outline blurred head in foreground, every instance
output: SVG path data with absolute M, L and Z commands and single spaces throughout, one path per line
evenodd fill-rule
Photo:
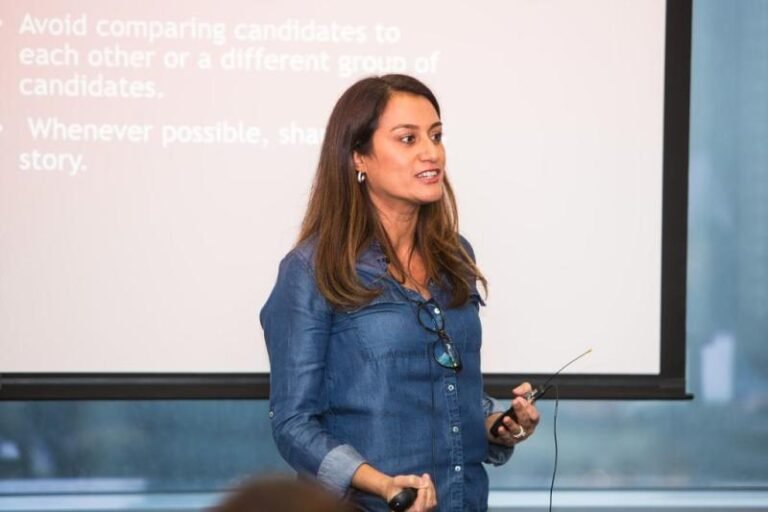
M 350 504 L 340 500 L 318 484 L 305 480 L 299 480 L 294 477 L 270 477 L 251 480 L 238 487 L 219 504 L 213 508 L 211 512 L 354 512 L 355 510 Z

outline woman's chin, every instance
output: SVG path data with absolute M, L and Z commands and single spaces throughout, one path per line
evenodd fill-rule
M 437 202 L 442 199 L 444 194 L 444 190 L 442 186 L 441 186 L 434 191 L 431 191 L 427 193 L 422 194 L 419 196 L 419 200 L 420 204 L 429 204 Z

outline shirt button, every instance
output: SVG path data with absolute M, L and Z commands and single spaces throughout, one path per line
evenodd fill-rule
M 274 411 L 270 410 L 268 415 L 270 419 L 274 417 Z
M 452 428 L 452 432 L 454 433 L 458 433 L 459 431 L 460 430 L 458 426 L 453 426 Z
M 457 472 L 461 472 L 461 468 L 462 469 L 460 465 L 456 465 L 454 468 L 454 471 Z
M 447 387 L 448 391 L 454 391 L 455 387 L 453 384 L 449 384 Z

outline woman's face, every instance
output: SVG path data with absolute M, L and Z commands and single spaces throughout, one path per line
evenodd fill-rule
M 426 98 L 408 93 L 393 93 L 379 119 L 378 126 L 372 137 L 372 150 L 369 156 L 354 153 L 355 168 L 365 173 L 371 199 L 379 210 L 394 213 L 411 211 L 421 205 L 437 201 L 442 198 L 445 167 L 445 151 L 441 141 L 442 135 L 442 125 L 436 110 Z

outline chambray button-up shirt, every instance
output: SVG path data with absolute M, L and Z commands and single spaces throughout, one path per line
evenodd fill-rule
M 447 332 L 459 352 L 464 367 L 459 372 L 437 365 L 432 352 L 438 336 L 422 327 L 417 318 L 417 306 L 425 301 L 419 294 L 400 285 L 388 274 L 386 260 L 376 241 L 358 258 L 357 273 L 363 284 L 381 289 L 381 294 L 370 303 L 351 311 L 335 311 L 317 289 L 313 269 L 313 244 L 307 243 L 290 252 L 281 262 L 277 282 L 261 314 L 271 366 L 270 416 L 275 440 L 282 456 L 300 473 L 313 475 L 340 494 L 347 493 L 366 511 L 389 510 L 383 499 L 350 488 L 352 476 L 364 461 L 388 475 L 429 473 L 437 487 L 439 511 L 460 511 L 487 510 L 488 479 L 482 462 L 501 464 L 510 457 L 513 450 L 487 442 L 484 417 L 505 407 L 484 395 L 480 367 L 481 328 L 478 313 L 481 300 L 475 290 L 469 303 L 457 308 L 441 308 Z M 433 299 L 442 306 L 449 304 L 449 292 L 430 284 Z

